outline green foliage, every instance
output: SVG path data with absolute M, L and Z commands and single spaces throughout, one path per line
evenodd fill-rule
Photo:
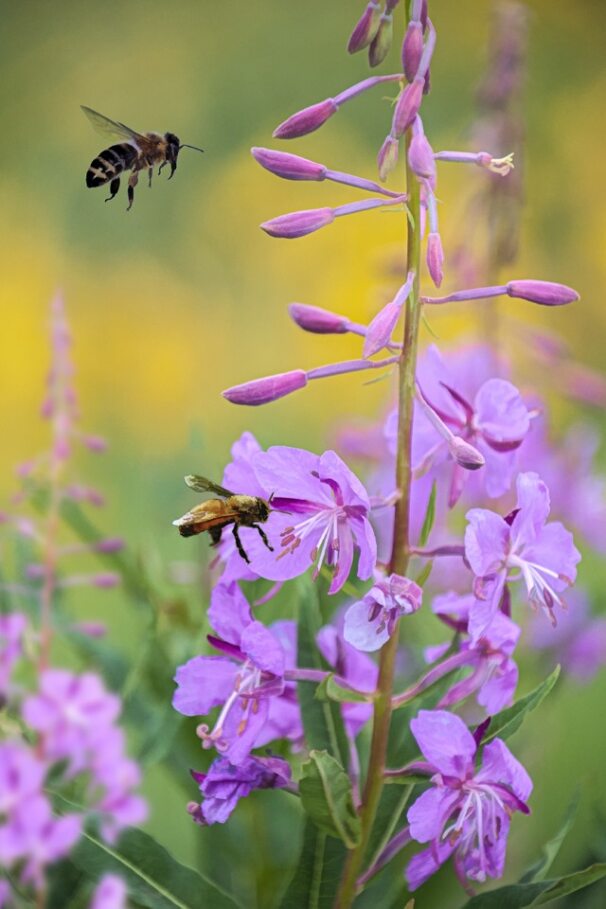
M 302 851 L 293 877 L 279 905 L 281 909 L 332 909 L 340 878 L 346 853 L 343 843 L 319 830 L 312 820 L 307 820 L 305 825 Z
M 318 685 L 315 695 L 318 700 L 331 700 L 340 703 L 368 703 L 374 701 L 374 695 L 362 692 L 340 685 L 338 680 L 332 672 Z
M 520 879 L 520 883 L 525 883 L 541 881 L 545 878 L 574 822 L 576 817 L 579 801 L 579 794 L 577 790 L 566 812 L 564 820 L 560 829 L 553 838 L 544 844 L 541 856 L 527 871 Z
M 473 898 L 465 904 L 464 909 L 521 909 L 525 907 L 546 905 L 567 895 L 580 891 L 606 876 L 606 863 L 597 863 L 585 869 L 553 880 L 514 884 L 499 888 Z
M 419 546 L 424 547 L 428 540 L 435 521 L 437 489 L 437 481 L 434 480 L 429 498 L 425 515 L 419 538 Z
M 527 695 L 515 702 L 511 707 L 507 708 L 492 718 L 491 722 L 481 743 L 485 744 L 495 738 L 507 739 L 518 730 L 528 713 L 538 707 L 553 688 L 560 674 L 559 664 L 543 682 Z
M 361 831 L 360 820 L 354 805 L 351 780 L 341 765 L 330 755 L 323 751 L 311 750 L 308 761 L 302 766 L 302 777 L 300 783 L 300 793 L 302 806 L 318 827 L 331 836 L 341 839 L 349 849 L 355 848 L 359 843 Z

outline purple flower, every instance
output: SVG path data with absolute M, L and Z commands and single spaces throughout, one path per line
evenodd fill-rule
M 477 640 L 462 640 L 458 653 L 444 660 L 444 668 L 471 668 L 471 673 L 453 684 L 437 705 L 442 708 L 450 707 L 477 692 L 477 702 L 492 716 L 511 704 L 518 681 L 518 667 L 511 657 L 521 633 L 519 626 L 501 612 L 497 612 L 489 625 Z M 475 597 L 471 595 L 461 597 L 452 593 L 435 598 L 432 609 L 436 614 L 448 617 L 454 616 L 457 627 L 466 625 L 475 603 Z
M 255 789 L 279 788 L 287 787 L 291 781 L 291 770 L 287 762 L 279 757 L 264 757 L 250 756 L 238 765 L 233 765 L 226 757 L 220 757 L 214 760 L 206 774 L 192 771 L 192 775 L 197 782 L 204 799 L 200 806 L 193 802 L 187 809 L 196 822 L 206 825 L 217 823 L 225 823 L 235 808 L 239 799 L 246 797 Z
M 256 478 L 268 499 L 271 494 L 274 509 L 267 523 L 267 534 L 276 552 L 270 552 L 250 536 L 244 544 L 251 560 L 251 569 L 260 576 L 277 582 L 299 576 L 313 563 L 315 577 L 325 564 L 335 572 L 328 592 L 335 593 L 343 586 L 351 571 L 355 547 L 359 550 L 357 573 L 360 579 L 369 579 L 376 563 L 376 541 L 368 518 L 370 503 L 366 491 L 361 483 L 334 451 L 328 451 L 319 456 L 302 449 L 277 446 L 254 456 L 252 464 Z
M 477 742 L 460 718 L 446 711 L 421 711 L 411 722 L 411 730 L 433 773 L 432 786 L 422 794 L 408 810 L 411 837 L 421 843 L 431 843 L 430 847 L 414 857 L 407 867 L 406 874 L 410 889 L 415 890 L 426 880 L 453 854 L 458 877 L 479 881 L 502 876 L 511 815 L 514 811 L 529 812 L 526 802 L 532 790 L 532 782 L 524 769 L 501 740 L 496 739 L 484 747 L 480 766 L 476 769 Z
M 300 737 L 300 722 L 291 689 L 285 684 L 285 671 L 294 665 L 296 627 L 293 622 L 277 622 L 271 630 L 251 618 L 249 605 L 236 583 L 215 586 L 208 620 L 221 637 L 209 635 L 209 642 L 225 656 L 197 656 L 178 668 L 175 679 L 178 686 L 173 699 L 174 709 L 187 716 L 203 716 L 217 706 L 222 706 L 212 732 L 206 724 L 199 725 L 198 733 L 205 748 L 216 747 L 232 764 L 239 765 L 247 758 L 252 748 L 265 744 L 278 734 Z M 290 644 L 288 651 L 284 644 L 284 638 Z
M 90 909 L 127 909 L 127 889 L 125 883 L 119 876 L 112 874 L 104 874 L 94 892 L 90 906 Z
M 568 673 L 581 683 L 588 683 L 606 663 L 606 616 L 592 616 L 585 594 L 578 590 L 573 590 L 569 597 L 568 609 L 562 612 L 555 629 L 549 627 L 542 621 L 534 620 L 530 627 L 530 643 L 534 648 L 551 652 L 555 661 L 561 664 Z
M 23 705 L 23 717 L 26 723 L 40 734 L 45 758 L 52 762 L 64 760 L 68 761 L 68 773 L 72 775 L 86 768 L 91 754 L 102 741 L 121 711 L 119 698 L 107 692 L 100 678 L 92 673 L 77 675 L 65 670 L 49 669 L 41 673 L 39 692 L 26 698 Z
M 489 626 L 498 608 L 507 581 L 523 579 L 531 605 L 541 607 L 555 625 L 554 606 L 563 605 L 559 593 L 573 584 L 576 577 L 576 567 L 581 557 L 573 542 L 572 534 L 558 522 L 547 522 L 550 509 L 549 490 L 536 473 L 523 473 L 517 477 L 517 508 L 505 518 L 487 509 L 472 509 L 467 514 L 468 525 L 465 534 L 465 549 L 466 557 L 476 577 L 476 594 L 478 598 L 470 616 L 470 631 L 474 640 Z
M 413 614 L 421 607 L 422 590 L 414 581 L 396 574 L 392 574 L 388 577 L 379 579 L 361 600 L 351 605 L 345 614 L 344 625 L 344 637 L 347 642 L 362 651 L 374 651 L 380 649 L 393 634 L 400 616 Z
M 0 615 L 0 707 L 8 696 L 11 676 L 13 668 L 21 656 L 23 648 L 23 639 L 27 624 L 26 616 L 18 612 Z
M 142 823 L 147 818 L 147 806 L 145 800 L 134 792 L 141 782 L 141 774 L 139 766 L 125 755 L 125 746 L 124 733 L 117 726 L 108 729 L 102 739 L 96 746 L 90 760 L 91 789 L 89 802 L 100 817 L 100 830 L 103 838 L 113 843 L 124 828 Z

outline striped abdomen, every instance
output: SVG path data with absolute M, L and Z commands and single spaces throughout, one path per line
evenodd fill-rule
M 96 187 L 104 184 L 112 180 L 122 172 L 132 167 L 138 155 L 137 147 L 127 142 L 115 144 L 101 152 L 91 163 L 86 175 L 86 187 Z

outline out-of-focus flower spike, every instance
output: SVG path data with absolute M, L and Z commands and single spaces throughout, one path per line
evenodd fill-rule
M 407 195 L 391 195 L 386 199 L 373 199 L 350 203 L 332 208 L 324 208 L 304 210 L 283 215 L 262 223 L 261 228 L 272 237 L 288 239 L 296 239 L 314 232 L 333 222 L 335 218 L 364 211 L 401 203 L 406 201 Z
M 381 17 L 381 4 L 376 0 L 370 0 L 362 15 L 356 24 L 349 39 L 347 46 L 347 50 L 351 54 L 358 52 L 371 44 L 378 31 Z
M 388 303 L 373 319 L 369 325 L 367 331 L 363 351 L 364 359 L 372 356 L 382 349 L 389 345 L 393 331 L 401 313 L 403 307 L 411 291 L 415 273 L 411 271 L 408 275 L 407 280 L 397 293 L 393 300 Z
M 398 356 L 393 356 L 380 361 L 368 361 L 363 359 L 340 362 L 312 369 L 306 372 L 302 370 L 295 370 L 254 380 L 229 388 L 222 393 L 224 397 L 232 403 L 250 406 L 256 406 L 274 401 L 306 386 L 308 381 L 338 375 L 371 369 L 382 368 L 393 365 L 398 361 Z
M 411 83 L 414 79 L 418 71 L 423 49 L 423 28 L 420 21 L 411 18 L 404 39 L 402 47 L 402 64 L 404 73 L 408 82 Z
M 324 180 L 326 175 L 326 167 L 311 160 L 289 153 L 258 147 L 252 147 L 251 153 L 257 162 L 268 171 L 282 178 L 291 180 L 320 181 Z
M 436 169 L 434 154 L 430 144 L 425 136 L 420 116 L 417 116 L 413 123 L 413 134 L 408 153 L 408 161 L 411 169 L 419 179 L 428 181 L 432 189 L 435 187 Z
M 86 502 L 97 507 L 101 507 L 105 504 L 105 500 L 102 494 L 93 488 L 82 484 L 74 483 L 65 488 L 64 493 L 67 497 L 77 502 Z
M 399 142 L 397 138 L 390 133 L 384 141 L 378 153 L 377 161 L 379 177 L 382 182 L 385 182 L 388 176 L 397 166 L 399 153 Z
M 378 30 L 369 48 L 369 63 L 371 67 L 375 67 L 381 64 L 387 56 L 391 48 L 393 37 L 393 16 L 387 10 L 381 15 Z
M 82 442 L 91 452 L 98 453 L 102 453 L 106 451 L 108 446 L 106 440 L 100 436 L 92 435 L 84 435 L 80 437 Z
M 318 129 L 338 110 L 341 105 L 369 89 L 377 85 L 390 82 L 401 81 L 401 74 L 392 74 L 388 75 L 370 77 L 348 88 L 333 98 L 329 98 L 308 107 L 290 116 L 277 127 L 273 134 L 274 138 L 289 139 L 306 135 Z

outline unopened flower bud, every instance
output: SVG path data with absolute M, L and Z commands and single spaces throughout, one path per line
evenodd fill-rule
M 411 83 L 402 90 L 395 108 L 392 125 L 392 132 L 395 137 L 399 138 L 412 124 L 419 111 L 422 99 L 424 82 L 423 78 L 416 77 Z
M 392 44 L 393 34 L 393 17 L 389 14 L 383 14 L 381 17 L 378 30 L 369 48 L 369 63 L 371 67 L 375 67 L 381 64 L 389 53 Z
M 291 303 L 288 308 L 290 316 L 297 325 L 308 332 L 322 334 L 347 333 L 349 320 L 344 316 L 328 311 L 319 307 L 298 303 Z
M 409 147 L 408 156 L 409 164 L 412 170 L 418 178 L 428 180 L 433 184 L 436 176 L 436 166 L 433 151 L 423 131 L 419 129 L 414 134 Z
M 347 49 L 350 54 L 356 53 L 369 45 L 373 40 L 379 27 L 381 7 L 377 0 L 372 0 L 368 4 L 364 12 L 354 28 L 348 42 Z
M 91 580 L 94 586 L 99 588 L 108 589 L 116 587 L 120 582 L 120 577 L 117 573 L 109 572 L 101 573 L 91 576 Z
M 443 272 L 442 268 L 444 260 L 444 255 L 440 235 L 436 231 L 428 234 L 426 260 L 429 273 L 435 286 L 439 288 L 443 279 Z
M 417 74 L 423 50 L 423 27 L 419 21 L 411 20 L 408 26 L 402 47 L 402 62 L 404 73 L 409 83 L 412 82 Z
M 579 295 L 574 289 L 559 283 L 536 280 L 513 280 L 506 285 L 507 294 L 511 297 L 520 298 L 543 305 L 563 305 L 579 300 Z
M 325 166 L 308 159 L 290 153 L 257 147 L 252 147 L 251 152 L 256 161 L 267 170 L 280 177 L 291 180 L 303 180 L 322 181 L 325 177 L 327 170 Z
M 107 538 L 99 541 L 94 544 L 94 551 L 105 554 L 112 554 L 121 551 L 124 547 L 124 540 L 121 538 L 115 537 L 117 538 Z
M 273 133 L 273 137 L 284 139 L 296 138 L 310 133 L 316 130 L 321 126 L 338 110 L 338 106 L 334 99 L 330 98 L 306 108 L 292 115 L 275 129 Z
M 304 210 L 283 215 L 265 222 L 260 225 L 263 230 L 272 237 L 294 239 L 307 235 L 333 222 L 335 217 L 332 208 L 325 207 L 317 209 Z
M 450 440 L 448 444 L 449 452 L 459 466 L 467 470 L 477 470 L 485 465 L 485 460 L 480 451 L 460 437 L 455 435 Z
M 223 396 L 232 403 L 251 406 L 261 405 L 281 398 L 307 385 L 307 376 L 303 370 L 292 370 L 292 371 L 255 380 L 232 387 L 223 392 Z
M 399 147 L 399 140 L 390 134 L 386 138 L 382 145 L 377 157 L 379 177 L 382 182 L 385 182 L 389 174 L 397 167 Z
M 99 436 L 87 435 L 82 437 L 83 444 L 91 451 L 97 453 L 104 453 L 107 449 L 107 444 L 106 440 Z

